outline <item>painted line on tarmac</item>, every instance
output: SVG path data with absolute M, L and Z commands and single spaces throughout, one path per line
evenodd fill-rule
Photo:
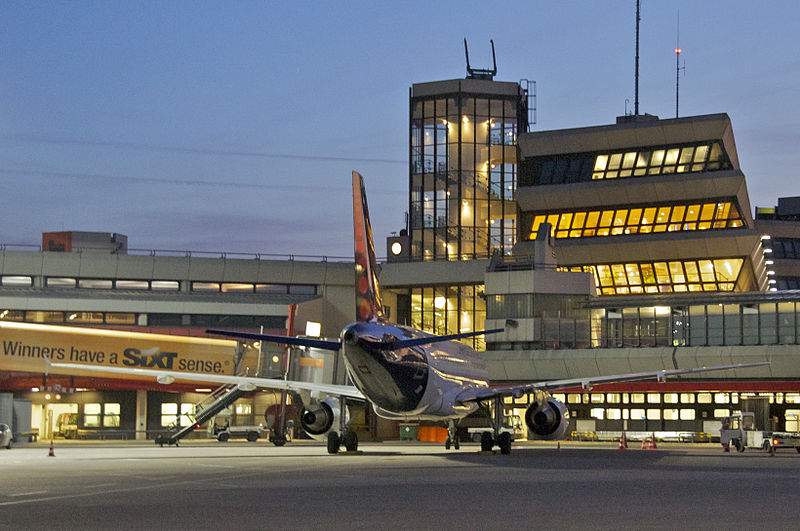
M 13 500 L 0 502 L 0 507 L 51 501 L 65 499 L 82 498 L 92 496 L 96 496 L 105 494 L 131 492 L 164 488 L 203 483 L 210 481 L 219 481 L 218 477 L 213 477 L 204 479 L 177 481 L 168 483 L 162 483 L 133 487 L 111 489 L 93 490 L 80 493 L 59 494 L 21 500 Z M 227 480 L 236 479 L 241 479 L 249 477 L 257 476 L 264 473 L 260 471 L 226 478 Z
M 15 497 L 17 497 L 28 496 L 38 494 L 44 494 L 48 492 L 47 490 L 43 490 L 39 491 L 34 491 L 19 493 L 5 495 L 10 498 Z

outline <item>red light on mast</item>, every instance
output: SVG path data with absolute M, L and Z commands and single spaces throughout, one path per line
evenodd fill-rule
M 682 49 L 680 48 L 676 48 L 675 51 L 676 54 L 680 54 L 682 51 Z

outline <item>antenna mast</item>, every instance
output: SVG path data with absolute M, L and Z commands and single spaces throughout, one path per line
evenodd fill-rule
M 636 0 L 636 19 L 635 42 L 635 91 L 634 114 L 638 116 L 639 112 L 639 24 L 641 19 L 640 14 L 640 0 Z
M 492 50 L 493 68 L 491 69 L 480 69 L 472 68 L 470 64 L 466 37 L 464 39 L 464 43 L 467 68 L 467 79 L 482 79 L 493 80 L 493 78 L 497 72 L 497 68 L 495 54 L 495 50 L 493 40 L 490 40 Z
M 679 11 L 678 9 L 677 28 L 677 33 L 675 53 L 676 55 L 676 98 L 675 117 L 678 118 L 679 116 L 679 78 L 681 70 L 685 70 L 685 66 L 683 67 L 680 66 L 680 55 L 682 51 L 679 44 Z

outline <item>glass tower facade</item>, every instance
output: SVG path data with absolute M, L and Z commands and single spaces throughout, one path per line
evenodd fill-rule
M 496 252 L 509 254 L 516 239 L 516 207 L 513 201 L 517 176 L 516 142 L 518 133 L 527 131 L 527 115 L 526 94 L 519 84 L 488 80 L 467 79 L 413 85 L 410 99 L 410 163 L 409 218 L 412 260 L 470 260 L 487 258 Z

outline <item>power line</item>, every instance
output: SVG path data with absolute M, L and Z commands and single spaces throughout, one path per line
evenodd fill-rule
M 311 192 L 318 192 L 321 187 L 317 184 L 264 184 L 229 181 L 212 181 L 196 179 L 162 179 L 151 177 L 137 177 L 102 174 L 46 171 L 6 168 L 0 168 L 0 174 L 65 179 L 94 180 L 112 181 L 130 183 L 145 183 L 159 185 L 181 185 L 249 189 L 272 190 L 303 190 Z M 350 188 L 325 185 L 325 190 L 346 193 L 350 193 Z M 377 190 L 373 194 L 384 195 L 398 195 L 401 191 Z
M 406 165 L 408 161 L 389 159 L 327 156 L 303 155 L 234 150 L 224 150 L 205 148 L 197 148 L 140 143 L 72 139 L 63 137 L 39 135 L 9 134 L 0 135 L 0 139 L 6 140 L 58 145 L 68 145 L 90 147 L 105 147 L 117 149 L 129 149 L 143 151 L 152 151 L 219 156 L 254 157 L 259 158 L 345 162 L 379 163 L 388 164 L 401 164 Z

